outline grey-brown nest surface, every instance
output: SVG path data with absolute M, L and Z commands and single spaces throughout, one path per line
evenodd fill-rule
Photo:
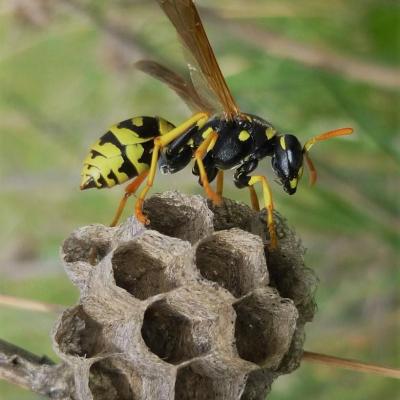
M 302 355 L 305 323 L 312 320 L 315 309 L 313 296 L 317 281 L 313 272 L 305 266 L 303 260 L 304 250 L 295 234 L 279 214 L 275 214 L 279 244 L 276 251 L 268 251 L 268 233 L 263 212 L 258 213 L 241 204 L 225 199 L 222 206 L 214 207 L 200 196 L 187 196 L 177 192 L 164 192 L 146 200 L 144 209 L 152 224 L 145 228 L 132 217 L 119 227 L 111 228 L 100 225 L 91 225 L 76 230 L 63 244 L 62 255 L 67 274 L 80 291 L 80 303 L 66 310 L 59 319 L 54 331 L 54 342 L 57 353 L 74 371 L 76 398 L 84 400 L 143 399 L 149 400 L 216 399 L 264 399 L 274 379 L 297 368 Z

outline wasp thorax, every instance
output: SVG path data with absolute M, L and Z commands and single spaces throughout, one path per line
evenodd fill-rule
M 290 194 L 294 194 L 296 191 L 299 178 L 300 180 L 303 161 L 303 152 L 301 144 L 294 135 L 287 134 L 285 135 L 281 135 L 276 138 L 276 142 L 273 153 L 271 162 L 274 171 L 283 185 L 285 191 Z

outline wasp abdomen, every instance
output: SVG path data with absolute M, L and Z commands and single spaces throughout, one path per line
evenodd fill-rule
M 159 117 L 151 117 L 143 116 L 125 120 L 111 127 L 91 148 L 89 153 L 84 162 L 82 173 L 81 189 L 111 187 L 123 183 L 149 169 L 151 160 L 155 137 L 165 134 L 175 127 L 175 126 L 166 120 Z

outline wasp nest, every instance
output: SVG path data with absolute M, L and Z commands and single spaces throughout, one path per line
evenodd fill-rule
M 312 319 L 314 311 L 313 293 L 316 281 L 313 273 L 303 265 L 303 249 L 298 240 L 280 216 L 276 214 L 279 249 L 269 253 L 266 246 L 268 236 L 264 214 L 252 211 L 246 206 L 226 199 L 222 206 L 214 208 L 199 196 L 185 196 L 175 191 L 151 197 L 145 204 L 145 211 L 152 221 L 148 230 L 132 218 L 116 229 L 94 224 L 78 229 L 63 243 L 63 258 L 67 274 L 80 291 L 80 303 L 63 313 L 55 327 L 54 340 L 57 353 L 74 371 L 77 399 L 120 400 L 136 399 L 157 400 L 264 399 L 273 380 L 281 374 L 288 373 L 299 366 L 304 338 L 304 324 Z

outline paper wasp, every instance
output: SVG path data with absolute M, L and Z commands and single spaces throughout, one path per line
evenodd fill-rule
M 126 188 L 111 226 L 117 224 L 129 196 L 135 193 L 143 181 L 147 182 L 136 200 L 135 211 L 136 217 L 144 224 L 149 222 L 142 211 L 143 202 L 154 181 L 158 164 L 162 173 L 174 173 L 184 168 L 194 159 L 193 173 L 199 176 L 199 180 L 209 198 L 216 204 L 220 204 L 223 188 L 223 170 L 235 169 L 234 182 L 238 188 L 249 187 L 252 207 L 258 210 L 259 204 L 254 185 L 258 183 L 262 186 L 264 205 L 267 211 L 267 221 L 270 237 L 270 248 L 275 248 L 277 244 L 273 215 L 273 204 L 271 191 L 267 178 L 262 175 L 250 175 L 257 167 L 260 160 L 271 156 L 272 167 L 287 194 L 294 194 L 303 172 L 303 159 L 309 168 L 311 184 L 316 181 L 316 171 L 308 153 L 310 149 L 316 142 L 351 133 L 351 128 L 338 129 L 313 137 L 302 146 L 296 136 L 289 134 L 280 134 L 267 120 L 240 111 L 224 79 L 195 6 L 191 0 L 156 0 L 174 26 L 189 56 L 188 63 L 190 79 L 185 78 L 154 61 L 139 61 L 138 68 L 170 86 L 188 104 L 195 114 L 177 127 L 160 117 L 137 117 L 125 120 L 115 125 L 93 145 L 85 161 L 82 176 L 81 189 L 110 187 L 135 178 Z M 216 192 L 211 188 L 210 183 L 217 178 Z

